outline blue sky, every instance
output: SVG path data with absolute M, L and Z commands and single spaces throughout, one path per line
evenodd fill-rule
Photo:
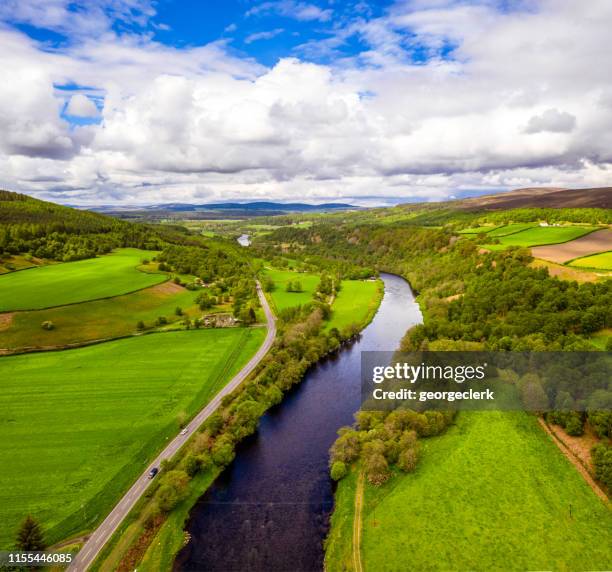
M 4 0 L 0 5 L 0 61 L 6 80 L 0 87 L 0 186 L 66 203 L 143 203 L 262 199 L 353 202 L 371 204 L 438 199 L 529 186 L 594 186 L 610 184 L 612 161 L 612 70 L 608 50 L 612 1 L 590 0 L 587 5 L 571 0 L 154 0 Z

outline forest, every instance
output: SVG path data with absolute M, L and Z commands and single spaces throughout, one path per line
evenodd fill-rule
M 445 226 L 434 228 L 413 226 L 414 218 L 409 223 L 377 224 L 373 216 L 365 224 L 363 212 L 359 224 L 349 220 L 342 224 L 316 224 L 309 228 L 282 227 L 255 241 L 254 246 L 270 257 L 283 243 L 286 254 L 307 264 L 316 264 L 342 276 L 353 272 L 353 264 L 373 274 L 382 271 L 398 274 L 406 278 L 417 293 L 425 321 L 406 332 L 401 351 L 434 350 L 549 351 L 595 351 L 588 337 L 595 332 L 612 327 L 612 280 L 579 283 L 551 277 L 546 269 L 530 267 L 532 258 L 528 249 L 516 247 L 490 252 L 480 247 L 478 237 L 457 239 L 455 229 L 468 225 L 465 214 L 460 213 L 453 219 L 448 209 L 425 209 L 420 216 L 445 221 Z M 354 427 L 342 429 L 331 453 L 330 467 L 334 478 L 344 477 L 347 464 L 361 454 L 365 459 L 366 473 L 371 482 L 384 482 L 389 475 L 389 466 L 396 464 L 406 470 L 415 467 L 418 451 L 415 438 L 430 430 L 415 430 L 412 421 L 391 432 L 382 413 L 365 423 L 358 417 Z M 506 222 L 518 220 L 534 221 L 534 217 L 555 214 L 554 219 L 581 222 L 599 222 L 609 219 L 609 212 L 602 209 L 518 209 L 514 211 L 469 215 L 472 221 Z M 570 434 L 581 435 L 587 420 L 604 439 L 612 436 L 612 413 L 608 410 L 552 412 L 546 415 L 548 421 L 563 426 Z M 599 481 L 609 484 L 612 473 L 612 448 L 603 441 L 592 455 Z M 432 434 L 443 430 L 449 421 L 436 423 Z M 607 349 L 612 349 L 610 338 Z

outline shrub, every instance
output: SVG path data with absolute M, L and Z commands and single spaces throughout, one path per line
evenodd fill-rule
M 337 461 L 332 464 L 330 474 L 331 478 L 335 481 L 338 481 L 345 477 L 347 473 L 347 468 L 345 463 L 341 461 Z
M 137 331 L 143 331 L 145 328 L 146 327 L 143 321 L 141 320 L 137 322 L 137 327 L 136 325 Z
M 605 485 L 608 489 L 612 489 L 612 447 L 603 443 L 599 443 L 593 447 L 591 451 L 592 455 L 592 461 L 594 466 L 596 478 Z
M 51 321 L 43 321 L 41 325 L 41 327 L 45 330 L 50 331 L 54 329 L 55 327 L 54 323 Z
M 400 469 L 405 472 L 410 472 L 414 471 L 417 465 L 418 459 L 418 450 L 416 447 L 412 447 L 403 450 L 400 452 L 399 457 L 397 464 Z

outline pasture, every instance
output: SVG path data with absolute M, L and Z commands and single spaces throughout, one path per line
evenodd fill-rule
M 159 273 L 143 272 L 137 269 L 142 259 L 154 256 L 154 252 L 130 248 L 118 250 L 108 255 L 80 261 L 38 267 L 7 274 L 0 275 L 0 312 L 19 310 L 34 310 L 120 295 L 151 286 L 167 280 L 167 275 Z
M 264 271 L 265 276 L 269 277 L 274 283 L 275 287 L 270 296 L 277 311 L 280 311 L 286 308 L 305 304 L 311 301 L 321 278 L 316 274 L 283 270 L 269 268 Z M 286 287 L 288 282 L 297 282 L 301 283 L 302 292 L 287 292 Z
M 366 570 L 602 570 L 609 569 L 612 561 L 612 514 L 539 426 L 535 417 L 521 412 L 483 412 L 460 413 L 456 424 L 443 436 L 422 440 L 423 454 L 414 473 L 396 475 L 379 489 L 366 484 L 363 520 L 362 561 Z M 326 548 L 326 569 L 330 572 L 352 569 L 351 544 L 355 479 L 354 474 L 341 481 L 336 497 L 337 506 Z
M 562 227 L 531 227 L 524 230 L 503 236 L 496 237 L 500 241 L 500 245 L 484 245 L 485 248 L 490 248 L 496 250 L 510 246 L 531 247 L 542 245 L 565 243 L 585 235 L 597 229 L 597 227 L 587 226 L 564 226 Z
M 51 543 L 91 529 L 106 515 L 124 491 L 168 439 L 178 431 L 180 417 L 189 418 L 207 402 L 252 356 L 264 339 L 265 328 L 233 328 L 169 332 L 129 338 L 67 351 L 20 355 L 0 358 L 0 544 L 1 549 L 11 548 L 19 522 L 29 513 L 41 522 Z
M 612 251 L 608 252 L 605 252 L 577 259 L 570 262 L 571 266 L 599 269 L 608 270 L 612 270 Z
M 332 315 L 326 326 L 326 330 L 334 327 L 341 331 L 348 326 L 352 324 L 356 324 L 362 327 L 371 319 L 377 309 L 383 294 L 383 287 L 380 281 L 343 280 L 341 284 L 341 288 L 336 297 L 332 306 Z
M 201 314 L 194 302 L 197 292 L 189 291 L 171 282 L 166 282 L 152 287 L 129 294 L 111 298 L 40 310 L 19 312 L 0 315 L 0 349 L 11 349 L 28 347 L 50 347 L 102 339 L 126 336 L 135 333 L 138 321 L 143 321 L 147 327 L 151 327 L 159 316 L 166 317 L 169 323 L 183 319 L 175 314 L 176 307 L 181 307 L 184 313 L 192 317 Z M 44 330 L 40 325 L 45 321 L 51 321 L 54 325 L 54 330 Z

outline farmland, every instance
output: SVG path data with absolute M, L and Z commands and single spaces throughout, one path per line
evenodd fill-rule
M 197 294 L 171 282 L 168 282 L 122 296 L 41 310 L 0 314 L 0 349 L 16 349 L 28 347 L 59 347 L 70 344 L 127 336 L 136 333 L 137 323 L 142 320 L 146 328 L 151 328 L 158 317 L 162 316 L 166 318 L 169 324 L 180 321 L 186 316 L 193 318 L 201 314 L 194 301 Z M 231 310 L 230 306 L 216 306 L 206 312 Z M 54 324 L 53 330 L 45 330 L 40 325 L 48 320 Z M 183 313 L 180 317 L 174 313 L 178 306 Z
M 304 304 L 311 301 L 315 292 L 320 279 L 317 274 L 302 272 L 297 272 L 274 269 L 266 269 L 265 276 L 271 279 L 274 283 L 275 287 L 270 295 L 277 311 L 290 307 Z M 287 282 L 300 282 L 302 292 L 286 292 Z
M 476 412 L 461 414 L 455 426 L 442 436 L 424 440 L 422 458 L 414 474 L 397 474 L 384 486 L 377 488 L 366 485 L 361 553 L 365 569 L 380 570 L 414 569 L 419 570 L 442 570 L 541 569 L 554 570 L 607 569 L 612 558 L 609 540 L 612 529 L 612 515 L 537 424 L 536 418 L 520 412 Z M 353 506 L 356 480 L 354 474 L 341 481 L 337 494 L 337 506 L 327 547 L 326 561 L 329 572 L 352 569 L 351 543 Z
M 142 259 L 154 256 L 154 252 L 130 248 L 118 250 L 108 255 L 85 260 L 33 268 L 0 276 L 0 312 L 19 310 L 29 310 L 46 308 L 81 302 L 125 294 L 166 281 L 168 276 L 160 273 L 144 272 L 137 269 Z
M 566 263 L 579 258 L 612 250 L 612 231 L 609 229 L 602 229 L 561 245 L 535 247 L 532 251 L 533 256 L 558 263 Z
M 563 226 L 561 227 L 531 227 L 521 231 L 506 235 L 497 235 L 500 245 L 497 249 L 509 246 L 531 247 L 535 246 L 568 242 L 585 235 L 597 229 L 597 227 L 585 226 Z
M 259 347 L 265 335 L 264 328 L 244 329 L 226 329 L 170 332 L 130 338 L 68 351 L 0 358 L 0 376 L 2 387 L 0 398 L 0 505 L 0 546 L 5 549 L 11 545 L 19 521 L 29 512 L 43 524 L 49 541 L 53 542 L 92 527 L 104 517 L 125 489 L 169 436 L 176 435 L 180 418 L 189 417 L 213 396 Z
M 380 281 L 368 281 L 344 280 L 341 284 L 341 288 L 336 297 L 332 306 L 332 314 L 327 326 L 328 329 L 334 327 L 341 331 L 349 325 L 354 323 L 361 326 L 368 321 L 376 310 L 382 296 L 382 287 Z
M 610 252 L 605 252 L 594 255 L 581 258 L 572 261 L 570 266 L 608 270 L 612 270 L 612 251 Z

